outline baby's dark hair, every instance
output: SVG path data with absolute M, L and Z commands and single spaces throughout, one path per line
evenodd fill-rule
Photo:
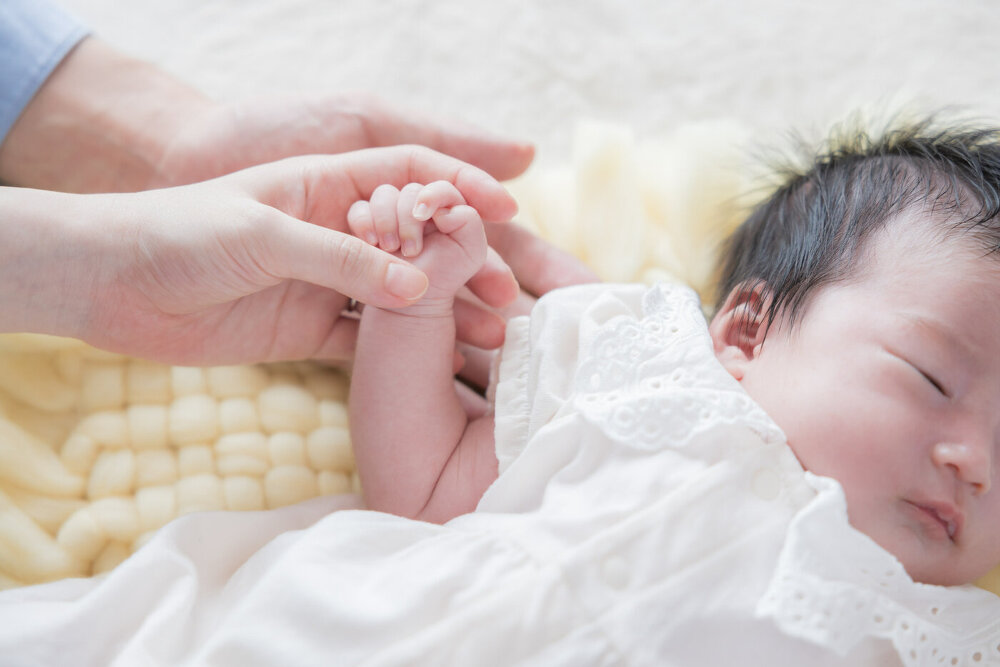
M 1000 129 L 955 123 L 945 126 L 933 117 L 914 122 L 896 123 L 876 136 L 860 128 L 836 131 L 818 153 L 814 151 L 806 169 L 781 168 L 782 184 L 754 210 L 729 239 L 722 255 L 717 309 L 734 289 L 740 289 L 744 297 L 764 285 L 770 298 L 762 312 L 759 300 L 757 318 L 763 311 L 765 330 L 780 316 L 794 324 L 802 314 L 808 297 L 820 287 L 850 277 L 861 259 L 865 240 L 908 211 L 924 211 L 947 228 L 973 233 L 987 255 L 1000 249 Z

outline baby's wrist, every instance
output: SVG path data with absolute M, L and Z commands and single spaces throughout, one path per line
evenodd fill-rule
M 386 309 L 390 312 L 413 318 L 428 319 L 454 319 L 454 311 L 455 294 L 451 293 L 443 295 L 433 295 L 433 285 L 420 300 L 408 306 L 395 309 Z

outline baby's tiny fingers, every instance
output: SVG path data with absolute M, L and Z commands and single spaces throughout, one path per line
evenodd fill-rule
M 416 198 L 423 188 L 421 184 L 411 183 L 403 188 L 400 192 L 396 211 L 401 249 L 403 257 L 413 257 L 420 254 L 423 244 L 423 230 L 426 222 L 414 218 L 413 214 Z
M 376 188 L 371 195 L 370 203 L 375 232 L 378 237 L 380 247 L 387 252 L 396 252 L 399 248 L 399 243 L 397 213 L 397 204 L 400 194 L 399 190 L 393 186 L 386 184 Z
M 465 205 L 458 205 L 448 209 L 439 210 L 434 214 L 433 221 L 440 232 L 447 234 L 451 234 L 461 229 L 470 223 L 477 227 L 482 228 L 482 222 L 478 212 L 472 207 Z
M 413 218 L 425 221 L 432 217 L 438 209 L 451 207 L 465 204 L 466 202 L 460 191 L 451 183 L 447 181 L 436 181 L 424 186 L 418 195 L 413 210 Z
M 374 246 L 378 246 L 378 238 L 374 230 L 374 225 L 370 206 L 368 201 L 361 200 L 354 203 L 347 212 L 347 220 L 349 228 L 355 236 Z

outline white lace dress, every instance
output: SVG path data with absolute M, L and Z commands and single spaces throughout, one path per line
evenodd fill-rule
M 0 651 L 4 664 L 235 665 L 538 665 L 547 667 L 611 665 L 746 666 L 983 665 L 1000 663 L 1000 600 L 985 590 L 914 585 L 894 558 L 849 526 L 839 484 L 804 472 L 786 446 L 781 432 L 715 360 L 696 297 L 687 288 L 595 285 L 562 290 L 540 301 L 531 318 L 512 321 L 496 388 L 499 476 L 475 511 L 440 527 L 361 510 L 323 514 L 299 507 L 260 515 L 193 515 L 171 524 L 108 577 L 0 593 Z
M 946 588 L 913 583 L 896 559 L 847 523 L 846 505 L 839 483 L 804 472 L 785 443 L 783 434 L 716 361 L 696 296 L 688 288 L 596 285 L 570 289 L 542 301 L 529 322 L 520 322 L 510 329 L 497 395 L 497 442 L 503 475 L 483 500 L 479 510 L 511 504 L 510 486 L 533 475 L 544 492 L 519 506 L 519 511 L 583 517 L 578 496 L 592 496 L 586 529 L 603 550 L 588 563 L 593 582 L 608 582 L 607 571 L 620 568 L 619 589 L 596 605 L 616 630 L 603 629 L 619 646 L 634 645 L 639 655 L 662 656 L 666 664 L 857 665 L 1000 665 L 1000 598 L 974 587 Z M 567 536 L 562 555 L 571 550 Z

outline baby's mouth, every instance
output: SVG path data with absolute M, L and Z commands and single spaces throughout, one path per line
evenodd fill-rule
M 936 522 L 942 529 L 944 533 L 951 542 L 955 542 L 961 528 L 962 522 L 962 517 L 960 512 L 952 506 L 945 504 L 932 503 L 928 504 L 919 503 L 908 501 L 908 503 L 926 517 Z

